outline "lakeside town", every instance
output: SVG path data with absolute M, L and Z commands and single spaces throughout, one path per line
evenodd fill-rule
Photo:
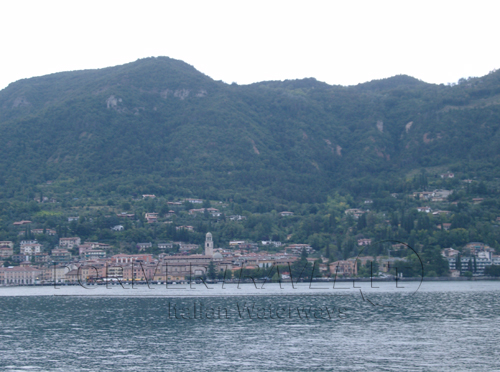
M 126 282 L 179 282 L 197 279 L 210 280 L 219 279 L 230 280 L 234 277 L 246 279 L 293 280 L 291 268 L 303 261 L 302 274 L 294 280 L 304 280 L 308 275 L 312 278 L 364 278 L 368 272 L 370 277 L 393 278 L 397 273 L 398 264 L 406 262 L 407 258 L 392 258 L 384 256 L 359 256 L 343 260 L 331 261 L 325 257 L 309 258 L 308 254 L 314 251 L 309 244 L 283 244 L 278 241 L 261 241 L 260 244 L 243 241 L 231 241 L 228 248 L 214 248 L 213 235 L 209 232 L 206 236 L 202 254 L 189 254 L 189 252 L 201 248 L 197 245 L 180 242 L 157 243 L 157 248 L 165 252 L 156 255 L 145 252 L 154 245 L 150 242 L 137 244 L 138 254 L 122 254 L 108 255 L 109 245 L 97 242 L 82 242 L 79 237 L 60 238 L 58 247 L 51 250 L 50 254 L 43 251 L 43 246 L 36 240 L 23 240 L 19 241 L 20 253 L 14 254 L 14 241 L 0 241 L 0 258 L 18 262 L 16 266 L 0 267 L 0 286 L 50 284 L 102 283 L 107 281 Z M 470 242 L 463 249 L 469 254 L 463 257 L 458 250 L 449 247 L 442 250 L 441 255 L 448 263 L 451 277 L 468 276 L 484 276 L 487 268 L 493 265 L 500 265 L 500 255 L 494 254 L 494 249 L 482 243 Z M 259 249 L 259 245 L 283 248 L 274 253 Z M 368 246 L 372 243 L 370 239 L 360 239 L 357 243 L 361 246 Z M 167 252 L 178 245 L 180 253 L 172 255 Z M 404 249 L 404 244 L 392 244 L 393 250 Z M 312 271 L 302 277 L 307 264 Z M 78 251 L 77 257 L 71 254 L 72 249 Z
M 100 283 L 107 281 L 134 282 L 175 282 L 193 280 L 243 280 L 252 278 L 276 281 L 283 280 L 322 280 L 354 278 L 450 278 L 499 277 L 500 256 L 497 252 L 496 234 L 500 219 L 490 188 L 482 181 L 465 178 L 457 179 L 453 172 L 436 173 L 430 187 L 425 173 L 414 176 L 410 192 L 382 194 L 377 197 L 354 199 L 348 195 L 335 194 L 322 204 L 265 205 L 252 203 L 238 196 L 223 200 L 169 197 L 144 194 L 133 197 L 103 200 L 88 198 L 59 199 L 63 196 L 55 192 L 53 182 L 49 181 L 29 202 L 16 209 L 3 208 L 3 238 L 0 242 L 0 286 L 22 285 L 73 284 L 85 281 Z

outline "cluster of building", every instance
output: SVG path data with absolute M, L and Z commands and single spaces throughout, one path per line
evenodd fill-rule
M 50 283 L 85 283 L 89 281 L 112 280 L 127 282 L 134 281 L 183 281 L 195 277 L 207 275 L 209 270 L 214 270 L 219 277 L 226 277 L 227 270 L 232 272 L 242 269 L 263 269 L 262 276 L 266 276 L 264 271 L 274 266 L 290 266 L 299 259 L 303 251 L 313 253 L 312 247 L 306 244 L 290 244 L 278 252 L 258 251 L 257 244 L 243 241 L 230 241 L 230 249 L 214 248 L 212 233 L 207 233 L 202 254 L 190 254 L 198 249 L 199 245 L 180 242 L 157 243 L 159 249 L 169 250 L 178 244 L 180 252 L 174 255 L 162 253 L 157 256 L 147 253 L 147 249 L 152 247 L 152 243 L 138 243 L 138 254 L 124 254 L 108 255 L 109 245 L 96 242 L 81 242 L 80 237 L 70 237 L 60 238 L 58 247 L 48 253 L 43 251 L 43 246 L 36 240 L 24 240 L 20 242 L 20 253 L 14 255 L 14 243 L 10 241 L 0 241 L 0 260 L 18 261 L 19 266 L 0 267 L 0 285 L 24 285 Z M 441 254 L 447 259 L 452 276 L 458 276 L 469 270 L 476 275 L 483 275 L 485 268 L 490 265 L 500 265 L 500 255 L 494 255 L 494 249 L 482 243 L 473 242 L 466 245 L 463 250 L 463 254 L 452 248 L 445 248 Z M 331 262 L 327 259 L 307 258 L 308 262 L 316 264 L 321 275 L 325 277 L 355 277 L 358 273 L 358 264 L 367 265 L 369 261 L 377 261 L 379 270 L 386 273 L 402 258 L 393 258 L 364 256 Z M 262 241 L 262 245 L 267 246 L 281 247 L 282 243 L 278 241 Z M 358 245 L 362 246 L 371 244 L 371 239 L 359 239 Z M 285 270 L 281 274 L 282 278 L 288 278 L 290 273 Z M 73 257 L 71 251 L 78 250 L 78 257 Z
M 207 275 L 210 265 L 220 275 L 225 276 L 228 270 L 232 272 L 243 268 L 250 269 L 263 269 L 262 274 L 275 265 L 288 266 L 299 260 L 302 251 L 313 252 L 312 247 L 306 244 L 291 244 L 278 253 L 269 253 L 265 251 L 254 251 L 253 243 L 238 241 L 231 242 L 231 249 L 214 248 L 212 233 L 207 233 L 203 254 L 189 254 L 189 252 L 198 249 L 198 245 L 179 242 L 158 243 L 159 249 L 171 249 L 177 243 L 180 248 L 179 254 L 173 255 L 162 253 L 157 256 L 143 252 L 152 247 L 152 243 L 138 243 L 138 254 L 119 254 L 108 257 L 107 252 L 109 245 L 96 242 L 82 242 L 79 237 L 60 238 L 58 247 L 52 250 L 50 254 L 43 252 L 43 247 L 35 240 L 20 242 L 20 254 L 13 254 L 14 243 L 10 241 L 0 241 L 0 258 L 19 262 L 19 266 L 0 267 L 0 285 L 24 285 L 50 283 L 87 283 L 88 281 L 113 280 L 125 282 L 136 281 L 183 281 L 194 277 Z M 352 259 L 333 262 L 324 259 L 318 268 L 323 276 L 355 276 L 357 272 L 356 260 Z M 276 241 L 263 241 L 262 244 L 280 247 L 283 243 Z M 78 249 L 79 257 L 72 257 L 70 251 Z M 281 272 L 282 278 L 288 278 L 289 272 Z M 307 258 L 310 263 L 317 260 L 313 258 Z
M 442 250 L 442 255 L 448 262 L 450 271 L 452 276 L 457 277 L 464 274 L 466 272 L 470 272 L 474 275 L 478 275 L 479 276 L 484 275 L 485 267 L 493 265 L 500 265 L 500 255 L 495 255 L 495 250 L 484 243 L 476 242 L 471 242 L 466 245 L 463 250 L 463 255 L 459 251 L 452 248 L 446 248 Z
M 189 214 L 194 215 L 198 214 L 202 214 L 207 213 L 214 217 L 220 217 L 222 214 L 218 209 L 214 208 L 200 208 L 198 209 L 191 209 L 189 210 Z
M 441 202 L 446 201 L 449 196 L 453 193 L 453 190 L 436 190 L 432 191 L 428 191 L 414 192 L 412 196 L 416 199 L 420 200 L 436 202 Z

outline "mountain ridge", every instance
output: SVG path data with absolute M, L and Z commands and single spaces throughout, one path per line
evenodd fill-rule
M 5 143 L 0 149 L 0 184 L 5 189 L 3 196 L 16 194 L 21 184 L 33 189 L 46 181 L 73 179 L 72 190 L 82 193 L 87 189 L 100 193 L 120 193 L 124 195 L 153 192 L 166 195 L 241 194 L 251 197 L 269 197 L 300 201 L 322 200 L 335 189 L 348 188 L 368 193 L 381 189 L 389 191 L 402 187 L 406 173 L 418 168 L 437 166 L 465 169 L 475 162 L 490 171 L 500 155 L 500 112 L 496 97 L 500 92 L 500 72 L 495 72 L 483 77 L 464 80 L 455 86 L 429 84 L 405 75 L 401 75 L 347 87 L 327 85 L 313 78 L 238 85 L 215 81 L 184 62 L 164 57 L 153 57 L 119 66 L 101 69 L 59 73 L 17 81 L 0 92 L 0 133 Z M 466 105 L 484 99 L 490 103 L 483 107 Z

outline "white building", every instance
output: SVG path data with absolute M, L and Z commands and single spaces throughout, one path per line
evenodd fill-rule
M 427 206 L 423 207 L 417 207 L 417 211 L 420 212 L 430 213 L 431 212 L 431 208 Z
M 30 255 L 37 254 L 35 253 L 40 253 L 42 250 L 42 245 L 38 243 L 34 244 L 26 244 L 20 247 L 20 252 L 21 254 Z
M 67 238 L 60 238 L 59 241 L 59 246 L 62 247 L 70 249 L 72 249 L 76 244 L 77 246 L 81 244 L 81 239 L 78 237 L 69 237 Z
M 261 241 L 263 246 L 269 245 L 273 245 L 275 247 L 279 247 L 283 244 L 282 243 L 281 241 Z
M 214 247 L 213 238 L 211 233 L 209 231 L 206 235 L 205 246 L 205 255 L 213 257 L 214 253 L 213 251 Z

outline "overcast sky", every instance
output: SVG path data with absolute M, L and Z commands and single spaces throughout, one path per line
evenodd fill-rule
M 460 77 L 481 76 L 500 66 L 499 38 L 500 34 L 500 1 L 494 1 L 340 1 L 156 1 L 5 1 L 0 2 L 1 60 L 0 89 L 19 79 L 62 71 L 99 68 L 121 64 L 152 56 L 167 56 L 185 61 L 212 78 L 230 83 L 246 84 L 266 80 L 279 80 L 312 77 L 330 84 L 350 85 L 400 74 L 407 74 L 430 83 L 456 82 Z

